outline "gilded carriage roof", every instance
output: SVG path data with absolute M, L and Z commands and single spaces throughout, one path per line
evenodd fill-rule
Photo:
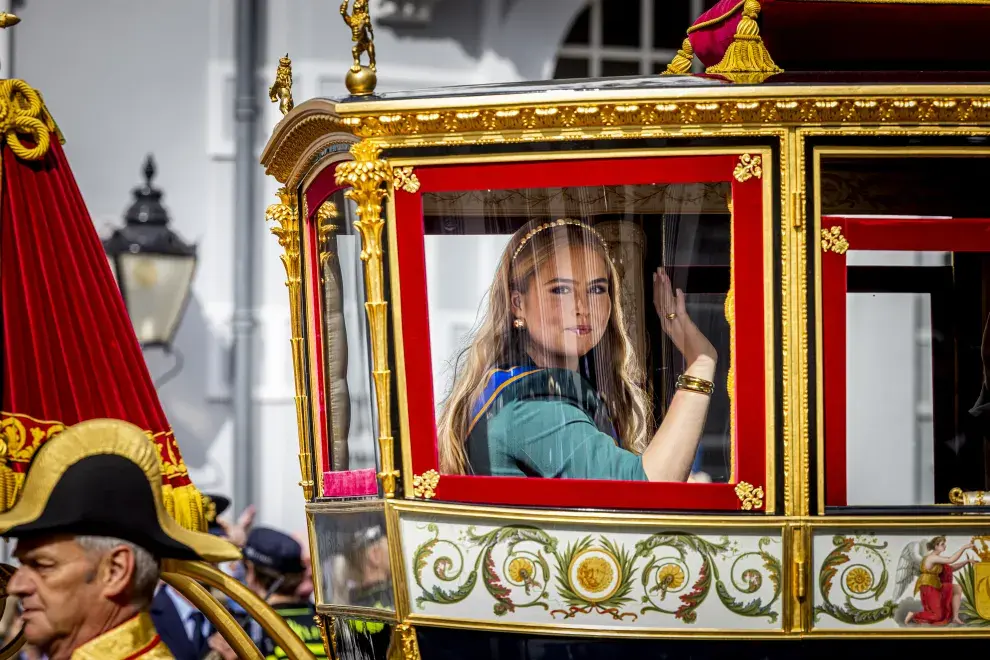
M 652 137 L 701 136 L 730 127 L 761 128 L 799 125 L 892 126 L 927 124 L 976 126 L 990 123 L 990 72 L 868 74 L 849 73 L 793 74 L 759 83 L 732 83 L 720 77 L 695 75 L 635 77 L 444 88 L 357 98 L 309 100 L 288 113 L 276 127 L 261 158 L 267 173 L 284 183 L 296 180 L 312 161 L 336 146 L 343 151 L 355 138 L 374 139 L 384 147 L 419 146 Z

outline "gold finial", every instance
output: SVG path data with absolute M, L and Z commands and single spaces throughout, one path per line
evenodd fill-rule
M 0 29 L 4 29 L 16 25 L 21 22 L 21 19 L 15 15 L 11 13 L 5 12 L 0 12 Z
M 276 78 L 269 90 L 269 97 L 272 103 L 279 102 L 280 111 L 284 115 L 293 109 L 294 105 L 291 92 L 292 82 L 292 76 L 291 61 L 287 54 L 280 59 L 276 74 Z
M 348 6 L 352 0 L 343 0 L 340 7 L 340 14 L 352 33 L 352 40 L 356 45 L 352 48 L 353 64 L 346 76 L 345 81 L 348 91 L 354 96 L 372 95 L 377 83 L 377 72 L 374 42 L 374 36 L 369 7 L 368 0 L 353 0 L 354 4 L 350 14 L 348 14 Z M 369 62 L 367 66 L 361 64 L 361 53 L 367 53 Z

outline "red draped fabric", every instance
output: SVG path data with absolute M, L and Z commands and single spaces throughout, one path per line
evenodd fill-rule
M 920 587 L 920 596 L 924 610 L 916 614 L 912 620 L 916 623 L 924 623 L 932 625 L 946 625 L 952 620 L 953 580 L 953 569 L 948 565 L 943 565 L 943 569 L 940 575 L 940 587 L 936 588 L 932 586 L 924 585 Z
M 1 467 L 2 506 L 11 506 L 36 448 L 65 427 L 92 418 L 114 418 L 129 421 L 146 430 L 159 447 L 166 505 L 179 523 L 191 528 L 204 528 L 201 498 L 193 487 L 151 379 L 126 308 L 97 233 L 58 139 L 53 135 L 48 153 L 39 161 L 22 161 L 4 145 L 2 156 L 2 186 L 0 208 L 0 303 L 3 333 L 3 385 L 0 425 L 8 465 Z

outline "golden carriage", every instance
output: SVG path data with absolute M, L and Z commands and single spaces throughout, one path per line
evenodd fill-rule
M 770 655 L 794 653 L 793 640 L 982 638 L 990 628 L 986 387 L 990 301 L 990 216 L 982 194 L 990 119 L 985 53 L 975 46 L 990 24 L 987 2 L 748 0 L 721 2 L 697 21 L 664 76 L 472 86 L 375 96 L 375 62 L 362 64 L 369 35 L 358 28 L 367 5 L 348 17 L 357 41 L 345 99 L 310 99 L 294 107 L 285 80 L 273 95 L 287 110 L 261 155 L 266 171 L 283 186 L 267 215 L 283 249 L 292 314 L 301 471 L 320 617 L 336 657 L 570 657 L 649 649 L 633 640 L 663 638 L 671 649 L 685 640 L 746 639 Z M 651 481 L 449 469 L 441 411 L 481 325 L 478 312 L 498 293 L 491 277 L 533 234 L 577 225 L 607 246 L 626 339 L 648 383 L 652 414 L 662 421 L 672 407 L 684 361 L 650 302 L 651 272 L 659 267 L 683 293 L 686 309 L 719 354 L 691 479 Z M 707 73 L 688 74 L 694 58 Z

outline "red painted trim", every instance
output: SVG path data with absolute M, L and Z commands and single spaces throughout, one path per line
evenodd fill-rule
M 544 162 L 481 165 L 420 167 L 415 170 L 421 184 L 418 194 L 429 192 L 450 192 L 486 189 L 506 189 L 526 187 L 569 187 L 656 183 L 704 183 L 731 180 L 731 173 L 738 160 L 737 156 L 709 156 L 705 157 L 678 157 L 553 161 L 550 167 Z M 397 199 L 409 194 L 397 194 Z
M 656 183 L 687 183 L 729 181 L 738 156 L 712 156 L 556 161 L 549 167 L 544 163 L 419 167 L 416 173 L 422 185 L 417 193 L 396 192 L 396 243 L 402 311 L 401 327 L 405 348 L 406 391 L 413 472 L 417 475 L 438 467 L 428 310 L 422 194 L 426 192 L 541 187 L 566 187 Z M 762 180 L 753 179 L 743 184 L 733 182 L 733 201 L 737 226 L 747 228 L 737 233 L 734 246 L 736 263 L 737 383 L 747 383 L 736 392 L 738 415 L 737 441 L 738 480 L 765 486 L 766 454 L 766 382 L 764 306 L 764 247 Z M 583 480 L 462 476 L 442 475 L 436 497 L 441 500 L 497 504 L 634 509 L 738 510 L 740 505 L 732 484 L 689 484 Z
M 732 194 L 735 223 L 733 234 L 733 252 L 735 267 L 735 294 L 736 340 L 735 391 L 736 437 L 735 457 L 737 464 L 737 479 L 756 485 L 764 485 L 768 444 L 766 425 L 766 384 L 767 376 L 765 307 L 773 302 L 764 299 L 764 255 L 763 198 L 762 183 L 752 179 L 743 184 L 733 180 Z
M 822 253 L 822 304 L 823 352 L 824 450 L 825 500 L 826 506 L 844 506 L 846 502 L 846 441 L 847 424 L 846 415 L 846 330 L 847 274 L 845 255 L 830 251 Z M 839 226 L 845 235 L 846 225 L 839 219 L 831 219 L 826 226 L 823 217 L 823 227 Z
M 304 207 L 309 213 L 305 219 L 308 243 L 306 257 L 303 262 L 308 285 L 307 303 L 311 312 L 305 322 L 313 321 L 311 326 L 318 352 L 318 357 L 315 361 L 317 391 L 310 394 L 317 397 L 318 420 L 316 426 L 316 436 L 321 446 L 321 470 L 325 477 L 320 481 L 323 486 L 323 496 L 327 496 L 326 487 L 326 474 L 331 472 L 328 430 L 327 397 L 323 355 L 324 351 L 322 298 L 321 294 L 319 265 L 318 228 L 313 220 L 320 206 L 342 188 L 335 180 L 335 172 L 338 162 L 323 169 L 303 192 L 306 203 Z
M 948 218 L 907 218 L 894 216 L 882 217 L 827 216 L 822 218 L 822 228 L 828 228 L 837 224 L 845 228 L 844 234 L 854 250 L 926 251 L 983 252 L 990 248 L 990 220 L 971 218 L 964 219 Z

